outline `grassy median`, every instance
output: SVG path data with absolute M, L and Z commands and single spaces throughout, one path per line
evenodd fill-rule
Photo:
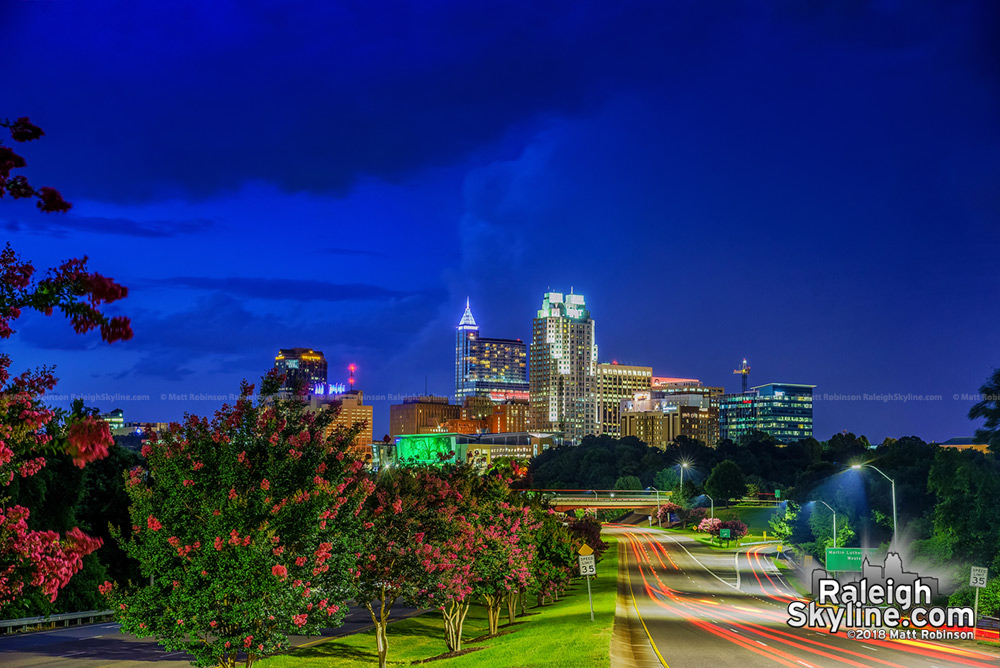
M 568 594 L 555 603 L 529 608 L 527 617 L 519 617 L 513 626 L 500 625 L 498 637 L 473 642 L 469 641 L 487 633 L 484 608 L 473 604 L 465 623 L 463 649 L 483 648 L 468 654 L 432 662 L 433 666 L 443 668 L 506 668 L 534 666 L 550 666 L 556 668 L 609 667 L 609 648 L 616 601 L 617 549 L 614 539 L 603 537 L 610 544 L 591 583 L 594 599 L 595 622 L 591 622 L 586 583 L 577 579 Z M 368 668 L 377 662 L 374 633 L 366 632 L 329 640 L 264 660 L 259 665 L 263 668 L 327 668 L 332 665 L 342 668 Z M 390 624 L 388 633 L 390 665 L 404 666 L 446 653 L 442 620 L 439 614 L 428 613 Z

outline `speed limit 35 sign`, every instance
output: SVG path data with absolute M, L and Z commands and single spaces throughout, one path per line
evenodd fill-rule
M 984 567 L 971 567 L 970 586 L 978 588 L 986 588 L 988 577 L 988 568 Z
M 587 576 L 596 575 L 596 560 L 595 555 L 578 555 L 579 565 L 580 576 Z

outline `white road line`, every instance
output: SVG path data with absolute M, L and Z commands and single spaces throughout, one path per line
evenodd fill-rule
M 692 554 L 687 549 L 683 544 L 676 540 L 673 536 L 667 535 L 666 537 L 679 546 L 697 563 L 705 570 L 714 577 L 724 584 L 730 587 L 739 590 L 734 585 L 724 580 L 713 572 Z
M 765 643 L 761 641 L 757 640 L 755 641 L 764 646 L 767 646 L 766 643 Z
M 872 651 L 878 651 L 877 649 L 869 646 L 864 646 L 864 645 L 862 646 Z

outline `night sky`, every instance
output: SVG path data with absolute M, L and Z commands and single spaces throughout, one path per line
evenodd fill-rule
M 332 381 L 344 380 L 348 363 L 358 364 L 358 387 L 375 396 L 454 392 L 454 332 L 468 295 L 483 335 L 530 339 L 532 318 L 546 289 L 583 293 L 594 318 L 601 360 L 651 365 L 655 375 L 684 376 L 738 390 L 732 371 L 747 356 L 753 385 L 774 381 L 816 384 L 815 427 L 818 439 L 846 429 L 874 440 L 910 434 L 938 440 L 973 434 L 968 398 L 1000 363 L 1000 8 L 997 2 L 812 1 L 682 2 L 211 2 L 129 3 L 9 0 L 0 4 L 4 117 L 28 116 L 48 133 L 41 141 L 21 146 L 33 184 L 55 186 L 75 205 L 70 214 L 41 216 L 29 202 L 0 201 L 1 236 L 40 268 L 86 254 L 92 267 L 131 288 L 117 312 L 132 316 L 135 340 L 107 346 L 94 334 L 78 337 L 61 317 L 23 317 L 5 346 L 18 368 L 57 363 L 58 394 L 150 394 L 150 401 L 95 400 L 101 411 L 122 407 L 128 420 L 162 421 L 214 412 L 220 401 L 159 400 L 166 393 L 228 394 L 271 367 L 278 347 L 308 346 L 326 353 Z M 834 400 L 827 396 L 865 394 L 942 395 L 937 401 Z M 375 402 L 375 436 L 388 431 L 388 400 Z

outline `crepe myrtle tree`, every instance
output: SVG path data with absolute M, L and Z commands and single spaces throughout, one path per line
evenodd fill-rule
M 584 539 L 573 534 L 554 510 L 550 508 L 539 507 L 533 510 L 538 526 L 534 532 L 533 540 L 536 546 L 536 554 L 531 566 L 532 574 L 531 589 L 535 594 L 539 607 L 548 598 L 556 598 L 568 585 L 573 575 L 577 560 L 578 549 L 583 545 Z
M 501 502 L 485 512 L 472 514 L 469 519 L 473 529 L 473 549 L 477 557 L 473 564 L 473 589 L 486 607 L 489 635 L 497 634 L 501 608 L 506 602 L 512 618 L 518 595 L 530 585 L 532 580 L 532 563 L 535 557 L 536 547 L 533 541 L 533 534 L 540 526 L 528 507 Z
M 53 531 L 35 530 L 29 527 L 30 511 L 20 505 L 8 506 L 9 496 L 4 492 L 17 476 L 28 478 L 46 466 L 46 455 L 69 454 L 78 467 L 106 456 L 112 441 L 109 426 L 81 408 L 67 415 L 45 406 L 43 396 L 57 385 L 50 366 L 11 374 L 12 359 L 0 352 L 0 611 L 31 592 L 39 592 L 52 600 L 82 566 L 84 557 L 99 548 L 103 542 L 74 528 L 62 536 Z M 8 243 L 0 253 L 0 339 L 8 339 L 15 331 L 13 324 L 28 309 L 50 316 L 57 311 L 65 315 L 79 335 L 98 328 L 102 339 L 109 343 L 133 337 L 128 317 L 106 315 L 101 308 L 126 296 L 127 289 L 109 278 L 88 270 L 85 258 L 68 260 L 39 278 L 33 263 L 23 261 Z M 0 197 L 33 198 L 42 213 L 63 213 L 71 207 L 53 187 L 33 188 L 25 177 L 10 173 L 27 165 L 24 158 L 0 139 Z M 25 116 L 14 121 L 0 121 L 14 142 L 32 142 L 45 134 Z
M 433 593 L 447 588 L 436 586 L 438 575 L 450 572 L 451 565 L 441 564 L 441 546 L 449 545 L 455 534 L 453 523 L 461 507 L 471 505 L 475 498 L 465 477 L 454 471 L 442 471 L 434 467 L 384 469 L 375 480 L 375 491 L 367 497 L 362 515 L 365 523 L 359 538 L 357 565 L 353 570 L 352 597 L 369 612 L 374 626 L 379 667 L 387 666 L 389 615 L 399 599 L 424 599 L 429 607 L 440 607 L 442 600 L 440 593 L 435 601 Z M 458 587 L 450 592 L 458 595 L 462 589 Z M 454 595 L 449 603 L 459 605 Z
M 450 653 L 459 652 L 462 648 L 462 634 L 465 620 L 474 595 L 474 585 L 477 579 L 473 572 L 473 568 L 482 548 L 482 542 L 476 539 L 477 527 L 463 516 L 457 516 L 451 521 L 450 530 L 444 534 L 432 537 L 421 536 L 417 552 L 423 571 L 418 589 L 409 596 L 409 601 L 417 607 L 436 608 L 441 611 L 445 628 L 445 642 Z
M 141 563 L 144 581 L 101 585 L 124 632 L 156 639 L 164 648 L 191 653 L 197 666 L 251 666 L 256 660 L 288 647 L 287 634 L 318 634 L 320 628 L 339 625 L 350 590 L 363 520 L 358 516 L 373 485 L 348 452 L 355 431 L 329 429 L 337 409 L 332 406 L 318 412 L 309 410 L 301 398 L 278 399 L 280 376 L 271 371 L 262 381 L 259 401 L 253 401 L 254 387 L 244 382 L 235 405 L 224 405 L 211 420 L 191 415 L 143 447 L 148 467 L 126 472 L 126 490 L 130 498 L 131 537 L 117 536 L 128 554 Z

